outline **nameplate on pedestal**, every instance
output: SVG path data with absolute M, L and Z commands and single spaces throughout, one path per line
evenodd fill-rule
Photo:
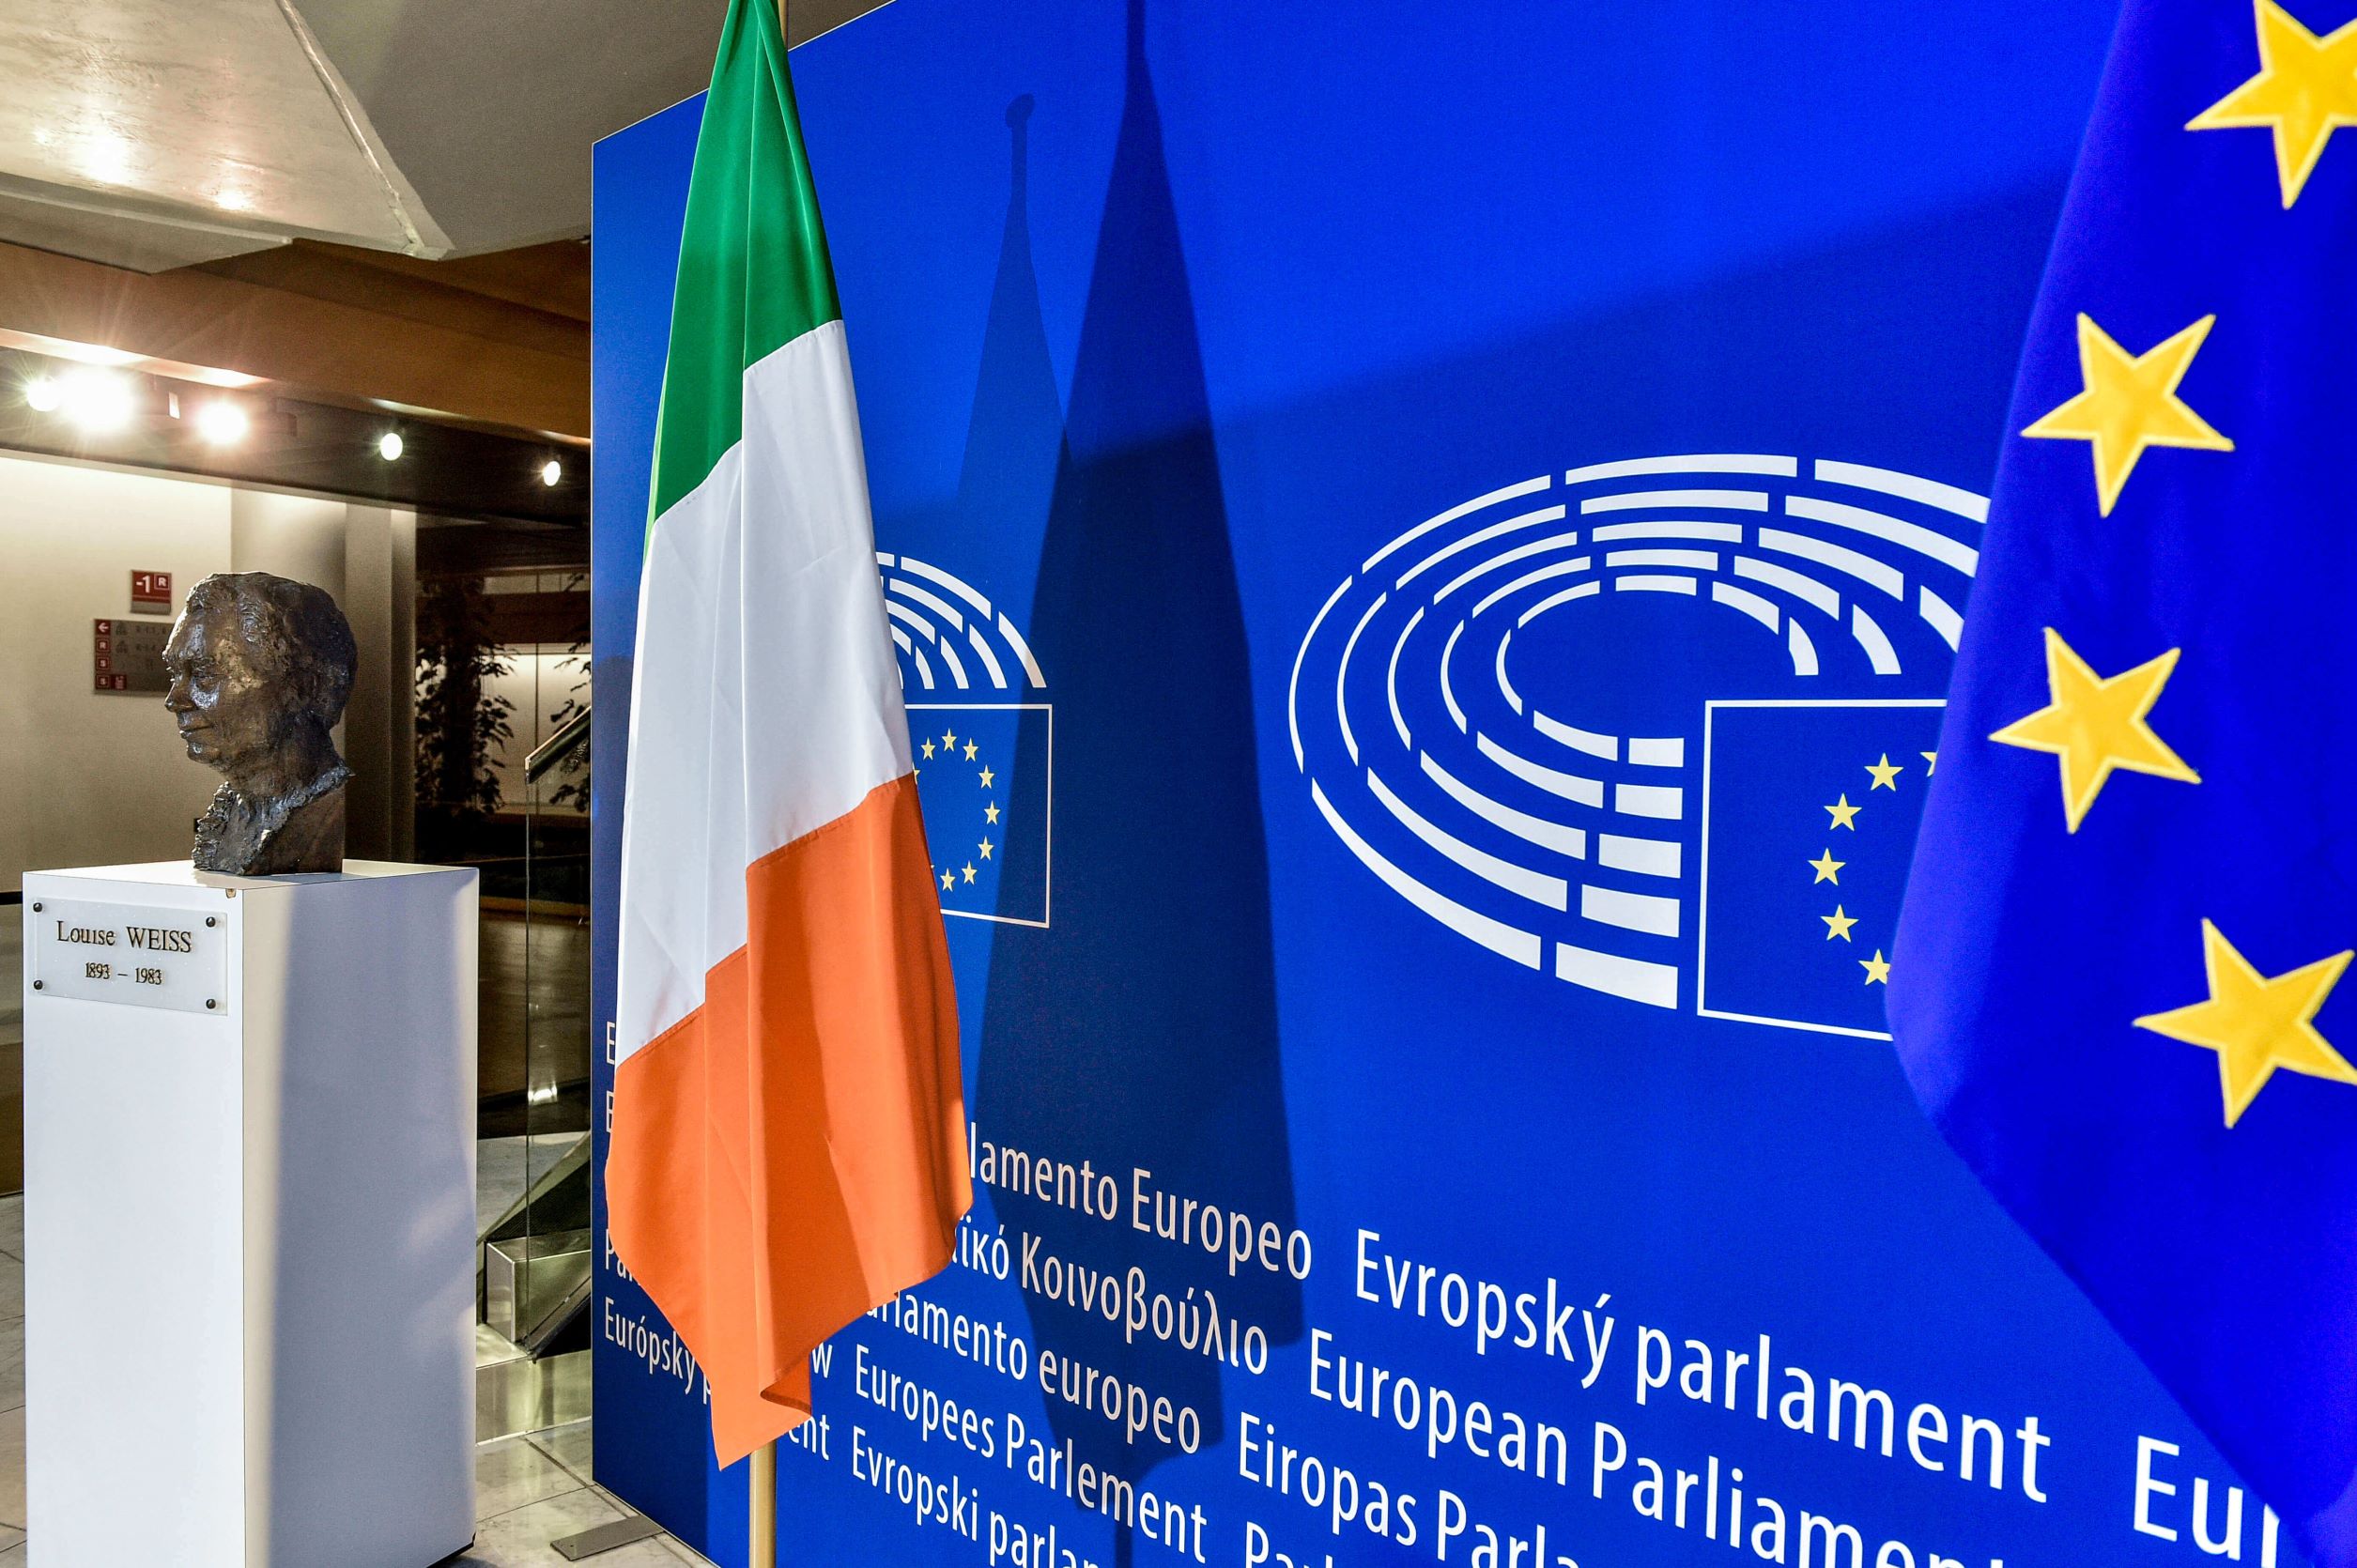
M 31 950 L 30 987 L 46 995 L 223 1016 L 228 1012 L 226 945 L 229 916 L 225 912 L 207 915 L 193 910 L 48 898 L 27 905 L 25 926 Z

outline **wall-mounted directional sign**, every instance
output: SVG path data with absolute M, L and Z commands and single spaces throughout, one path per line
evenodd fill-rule
M 121 619 L 98 619 L 94 621 L 93 648 L 94 690 L 100 692 L 162 694 L 169 688 L 169 679 L 162 658 L 171 627 L 168 622 Z

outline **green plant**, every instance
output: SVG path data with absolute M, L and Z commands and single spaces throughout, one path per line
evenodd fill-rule
M 552 734 L 589 707 L 591 700 L 591 630 L 584 593 L 582 610 L 565 656 L 555 667 L 558 670 L 580 675 L 569 688 L 566 699 L 548 715 Z M 555 772 L 561 781 L 547 798 L 549 805 L 586 812 L 590 806 L 591 741 L 585 739 L 558 762 Z M 577 574 L 564 583 L 562 592 L 578 592 L 586 588 L 586 574 Z
M 513 669 L 493 639 L 488 597 L 479 577 L 451 576 L 424 580 L 417 603 L 416 770 L 418 808 L 455 826 L 480 825 L 501 805 L 501 783 L 492 761 L 496 750 L 512 736 L 513 703 L 489 690 L 491 683 Z

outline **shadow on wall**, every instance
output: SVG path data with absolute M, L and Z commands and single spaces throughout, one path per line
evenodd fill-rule
M 1125 103 L 1047 516 L 1030 630 L 1055 703 L 1054 908 L 1050 930 L 1005 930 L 994 945 L 976 1099 L 982 1137 L 1040 1156 L 1092 1163 L 1122 1194 L 1116 1223 L 1035 1196 L 992 1192 L 1007 1229 L 1038 1237 L 1039 1253 L 1116 1277 L 1140 1268 L 1150 1288 L 1203 1317 L 1214 1298 L 1222 1331 L 1273 1348 L 1301 1334 L 1301 1286 L 1284 1268 L 1237 1268 L 1201 1246 L 1202 1205 L 1288 1231 L 1296 1214 L 1277 1027 L 1268 878 L 1246 640 L 1196 329 L 1143 36 L 1143 0 L 1131 0 Z M 1043 456 L 1038 389 L 1054 398 L 1034 289 L 1018 301 L 1009 289 L 1028 269 L 1020 167 L 967 459 L 968 500 L 1028 478 L 1021 464 Z M 1180 1408 L 1206 1449 L 1222 1439 L 1226 1363 L 1082 1309 L 1068 1269 L 1065 1299 L 1025 1292 L 1034 1345 L 1079 1380 L 1093 1371 Z M 1133 1483 L 1174 1449 L 1147 1435 L 1132 1443 L 1059 1366 L 1047 1386 L 1053 1440 L 1073 1439 L 1077 1456 Z M 1190 1237 L 1166 1240 L 1128 1225 L 1133 1165 L 1152 1192 L 1196 1205 Z M 1018 752 L 1016 792 L 1041 788 L 1049 760 L 1038 744 Z M 1025 100 L 1010 110 L 1020 161 Z M 1133 1544 L 1121 1530 L 1116 1560 L 1129 1562 Z

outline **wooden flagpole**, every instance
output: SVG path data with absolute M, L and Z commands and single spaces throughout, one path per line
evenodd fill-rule
M 748 1483 L 749 1503 L 747 1568 L 775 1568 L 778 1560 L 777 1445 L 774 1440 L 760 1447 L 751 1457 Z M 788 38 L 789 0 L 778 0 L 781 43 Z
M 751 1457 L 748 1550 L 748 1568 L 777 1568 L 777 1444 L 773 1442 L 762 1446 Z

